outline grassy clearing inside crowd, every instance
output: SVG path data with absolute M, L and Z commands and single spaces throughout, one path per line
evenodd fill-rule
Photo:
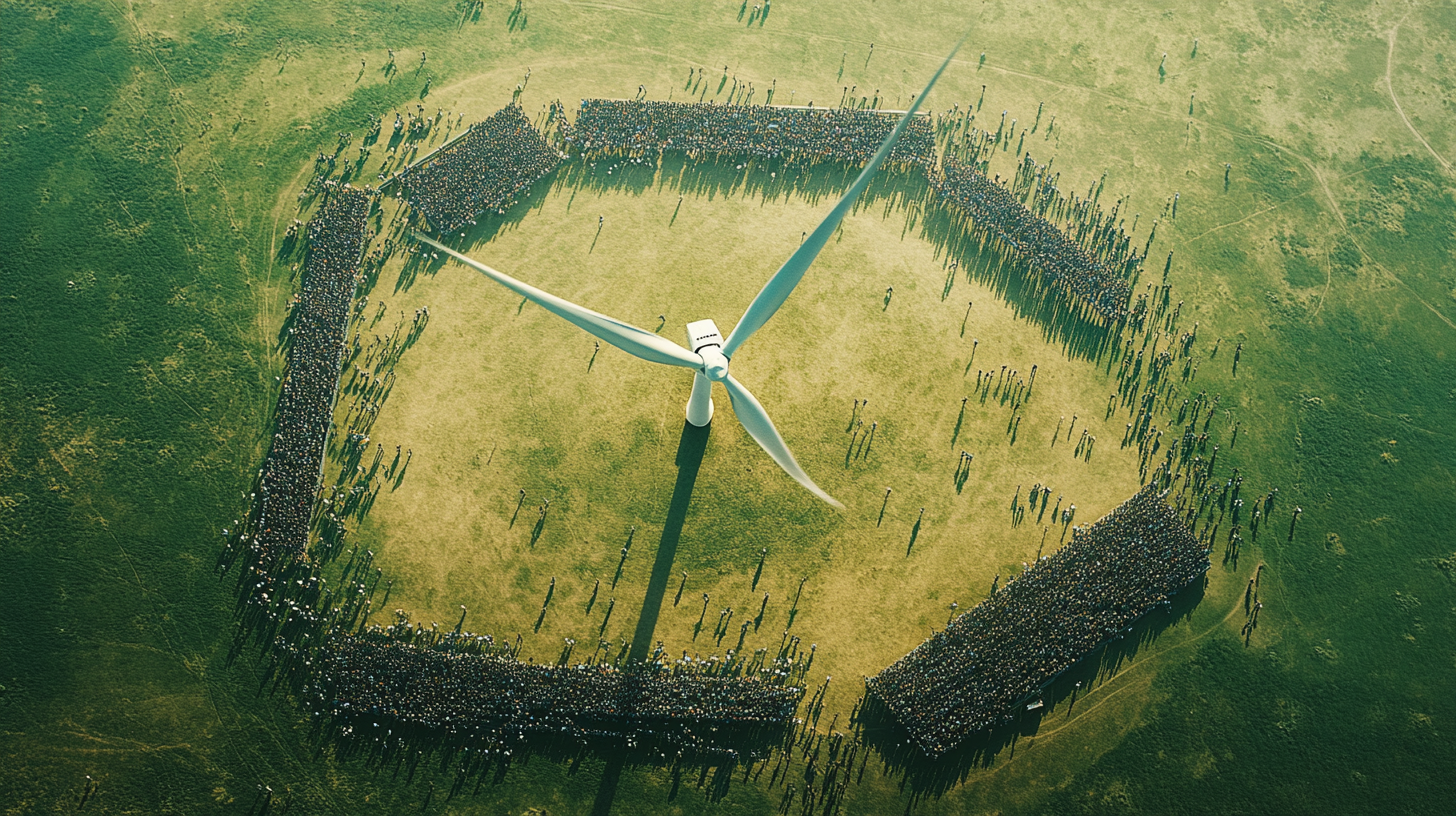
M 739 427 L 722 392 L 673 569 L 669 597 L 655 635 L 673 655 L 737 648 L 739 627 L 771 596 L 764 623 L 744 648 L 778 647 L 800 579 L 807 577 L 792 633 L 821 644 L 816 670 L 852 679 L 872 673 L 943 624 L 953 600 L 969 605 L 985 595 L 994 577 L 1033 559 L 1047 526 L 1049 551 L 1063 534 L 1051 516 L 1012 528 L 1010 506 L 1017 487 L 1048 484 L 1088 522 L 1137 490 L 1135 454 L 1118 449 L 1123 420 L 1105 418 L 1105 374 L 1092 362 L 1066 360 L 981 283 L 960 280 L 945 294 L 948 261 L 907 227 L 904 210 L 882 217 L 888 201 L 875 200 L 851 219 L 774 321 L 741 350 L 733 371 L 758 396 L 810 475 L 848 508 L 837 514 L 782 474 Z M 378 498 L 359 537 L 396 583 L 391 602 L 425 620 L 454 621 L 464 603 L 471 627 L 503 637 L 528 636 L 526 655 L 554 660 L 565 636 L 595 644 L 608 597 L 619 599 L 604 637 L 631 639 L 672 491 L 690 376 L 644 364 L 592 339 L 454 262 L 434 266 L 398 294 L 387 271 L 373 291 L 391 323 L 429 306 L 430 323 L 396 370 L 397 380 L 371 436 L 392 459 L 394 444 L 414 451 L 405 479 Z M 683 200 L 671 182 L 642 190 L 581 189 L 564 180 L 536 200 L 519 224 L 468 251 L 553 293 L 651 329 L 667 314 L 662 334 L 676 341 L 686 321 L 712 316 L 726 331 L 777 265 L 762 247 L 775 244 L 786 257 L 832 202 L 735 194 Z M 972 397 L 978 368 L 1028 371 L 1039 364 L 1036 387 L 1011 444 L 1009 407 Z M 1100 437 L 1090 462 L 1072 455 L 1082 426 Z M 732 638 L 712 639 L 715 620 L 727 606 L 735 609 Z M 954 475 L 961 449 L 974 454 L 970 480 L 958 492 Z M 531 633 L 552 575 L 558 584 L 540 633 Z M 849 681 L 832 698 L 847 708 L 862 689 Z M 610 588 L 631 528 L 637 529 L 616 590 Z M 693 638 L 705 592 L 710 596 L 704 629 Z M 597 580 L 603 582 L 594 612 L 584 610 Z M 751 588 L 763 548 L 770 550 L 756 589 Z M 1074 413 L 1080 415 L 1077 435 L 1065 437 Z M 1066 421 L 1056 448 L 1050 442 L 1062 416 Z M 539 506 L 552 501 L 538 532 Z

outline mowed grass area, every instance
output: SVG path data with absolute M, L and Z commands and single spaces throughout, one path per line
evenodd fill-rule
M 543 4 L 512 20 L 506 3 L 470 16 L 454 4 L 271 6 L 212 4 L 3 6 L 3 362 L 0 369 L 0 608 L 9 624 L 0 652 L 0 799 L 14 812 L 73 812 L 87 773 L 102 782 L 87 811 L 247 811 L 262 783 L 316 812 L 589 812 L 598 794 L 599 759 L 574 767 L 535 760 L 474 797 L 447 799 L 351 762 L 317 756 L 292 705 L 262 692 L 251 652 L 229 662 L 230 581 L 211 578 L 217 531 L 236 516 L 267 437 L 284 303 L 295 282 L 273 256 L 311 156 L 372 113 L 390 117 L 435 78 L 425 104 L 480 118 L 503 105 L 528 66 L 527 110 L 588 95 L 679 97 L 689 65 L 829 103 L 850 83 L 895 99 L 916 91 L 956 32 L 975 22 L 973 39 L 929 103 L 982 105 L 977 122 L 1057 116 L 1024 143 L 1039 161 L 1054 155 L 1066 189 L 1084 190 L 1108 170 L 1103 200 L 1131 193 L 1123 212 L 1161 218 L 1153 259 L 1172 248 L 1174 298 L 1222 350 L 1198 374 L 1243 430 L 1219 458 L 1306 511 L 1291 541 L 1277 516 L 1233 570 L 1218 562 L 1198 611 L 984 766 L 954 766 L 916 812 L 1448 812 L 1452 722 L 1451 571 L 1453 262 L 1451 8 L 1361 5 L 1165 8 L 777 4 L 761 26 L 735 4 Z M 764 402 L 808 470 L 850 507 L 836 515 L 791 484 L 736 427 L 722 395 L 677 559 L 691 575 L 681 606 L 664 608 L 656 631 L 669 647 L 705 651 L 715 611 L 732 604 L 739 622 L 770 592 L 762 644 L 781 630 L 788 591 L 811 572 L 793 629 L 822 647 L 813 675 L 835 674 L 832 708 L 846 708 L 859 674 L 902 652 L 956 600 L 964 607 L 1035 550 L 1039 527 L 1010 528 L 1004 507 L 1017 483 L 1047 481 L 1090 521 L 1136 481 L 1113 423 L 1086 464 L 1044 445 L 1057 415 L 1100 416 L 1110 379 L 1042 341 L 1039 327 L 964 278 L 941 303 L 944 266 L 901 202 L 881 198 L 854 217 L 779 317 L 741 352 L 733 370 Z M 527 653 L 550 659 L 559 637 L 591 633 L 603 610 L 582 614 L 587 576 L 610 578 L 628 527 L 638 525 L 608 635 L 630 634 L 672 481 L 687 378 L 604 349 L 588 374 L 591 341 L 452 263 L 393 294 L 387 275 L 374 296 L 397 307 L 429 303 L 435 320 L 406 357 L 377 433 L 417 452 L 400 490 L 382 497 L 361 536 L 377 541 L 402 603 L 451 625 L 456 603 L 470 604 L 470 627 L 529 633 L 551 574 L 560 591 Z M 507 270 L 648 328 L 709 316 L 726 329 L 828 201 L 690 190 L 673 225 L 674 185 L 596 187 L 563 178 L 471 251 Z M 1007 446 L 1001 409 L 979 409 L 950 445 L 962 384 L 961 300 L 977 301 L 967 328 L 982 366 L 1039 364 L 1038 386 L 1015 446 Z M 615 791 L 618 812 L 703 810 L 701 794 L 662 771 L 630 769 Z M 880 773 L 878 759 L 846 804 L 847 812 L 903 811 L 923 785 Z M 1247 646 L 1238 638 L 1240 587 L 1256 562 L 1267 562 L 1262 623 Z M 843 467 L 851 399 L 886 431 L 870 455 Z M 738 785 L 717 809 L 768 813 L 779 793 Z M 641 283 L 657 270 L 702 268 L 710 285 Z M 959 446 L 978 456 L 963 494 L 950 483 Z M 536 548 L 527 546 L 536 500 L 554 498 Z M 691 641 L 701 591 L 713 595 L 706 630 Z M 634 234 L 689 239 L 670 257 Z M 502 529 L 519 488 L 530 497 L 515 528 Z M 873 527 L 883 485 L 895 487 L 883 527 Z M 908 559 L 909 527 L 922 504 L 928 518 Z M 748 592 L 761 546 L 770 549 L 758 592 Z M 401 54 L 393 82 L 380 73 L 388 46 Z M 1227 352 L 1245 343 L 1237 380 Z M 439 554 L 406 559 L 400 542 Z M 596 215 L 609 221 L 588 255 Z M 1159 214 L 1178 191 L 1178 218 Z

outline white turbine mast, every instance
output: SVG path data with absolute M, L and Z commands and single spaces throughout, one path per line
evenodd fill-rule
M 437 249 L 598 338 L 640 359 L 694 370 L 694 381 L 686 412 L 688 423 L 698 427 L 708 426 L 714 412 L 711 396 L 712 382 L 721 382 L 725 387 L 736 416 L 745 430 L 787 474 L 828 504 L 840 509 L 844 506 L 824 491 L 803 471 L 757 399 L 729 373 L 730 361 L 739 348 L 778 311 L 869 183 L 928 94 L 965 40 L 963 36 L 904 114 L 836 206 L 762 288 L 725 341 L 713 320 L 705 319 L 687 323 L 688 349 L 652 333 L 570 302 L 532 286 L 463 255 L 417 231 L 412 234 L 418 240 Z

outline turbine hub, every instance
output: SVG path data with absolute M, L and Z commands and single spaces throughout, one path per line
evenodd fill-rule
M 724 381 L 728 375 L 729 360 L 721 352 L 720 348 L 716 346 L 709 346 L 698 352 L 704 362 L 703 374 L 710 380 L 716 382 Z
M 729 358 L 722 354 L 721 348 L 724 341 L 714 322 L 710 320 L 700 320 L 687 324 L 688 347 L 703 359 L 702 373 L 710 380 L 716 382 L 724 381 L 728 375 Z

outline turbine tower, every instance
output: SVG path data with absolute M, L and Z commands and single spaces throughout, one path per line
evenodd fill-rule
M 693 369 L 694 381 L 686 410 L 687 422 L 698 427 L 707 426 L 713 417 L 712 382 L 723 383 L 734 411 L 744 429 L 786 473 L 828 504 L 840 509 L 844 506 L 824 491 L 803 471 L 757 399 L 729 373 L 730 362 L 740 347 L 782 306 L 895 145 L 922 102 L 964 42 L 964 35 L 952 50 L 834 208 L 763 287 L 725 341 L 713 320 L 705 319 L 687 323 L 687 349 L 647 331 L 557 297 L 463 255 L 417 231 L 412 234 L 418 240 L 437 249 L 603 341 L 646 361 Z

